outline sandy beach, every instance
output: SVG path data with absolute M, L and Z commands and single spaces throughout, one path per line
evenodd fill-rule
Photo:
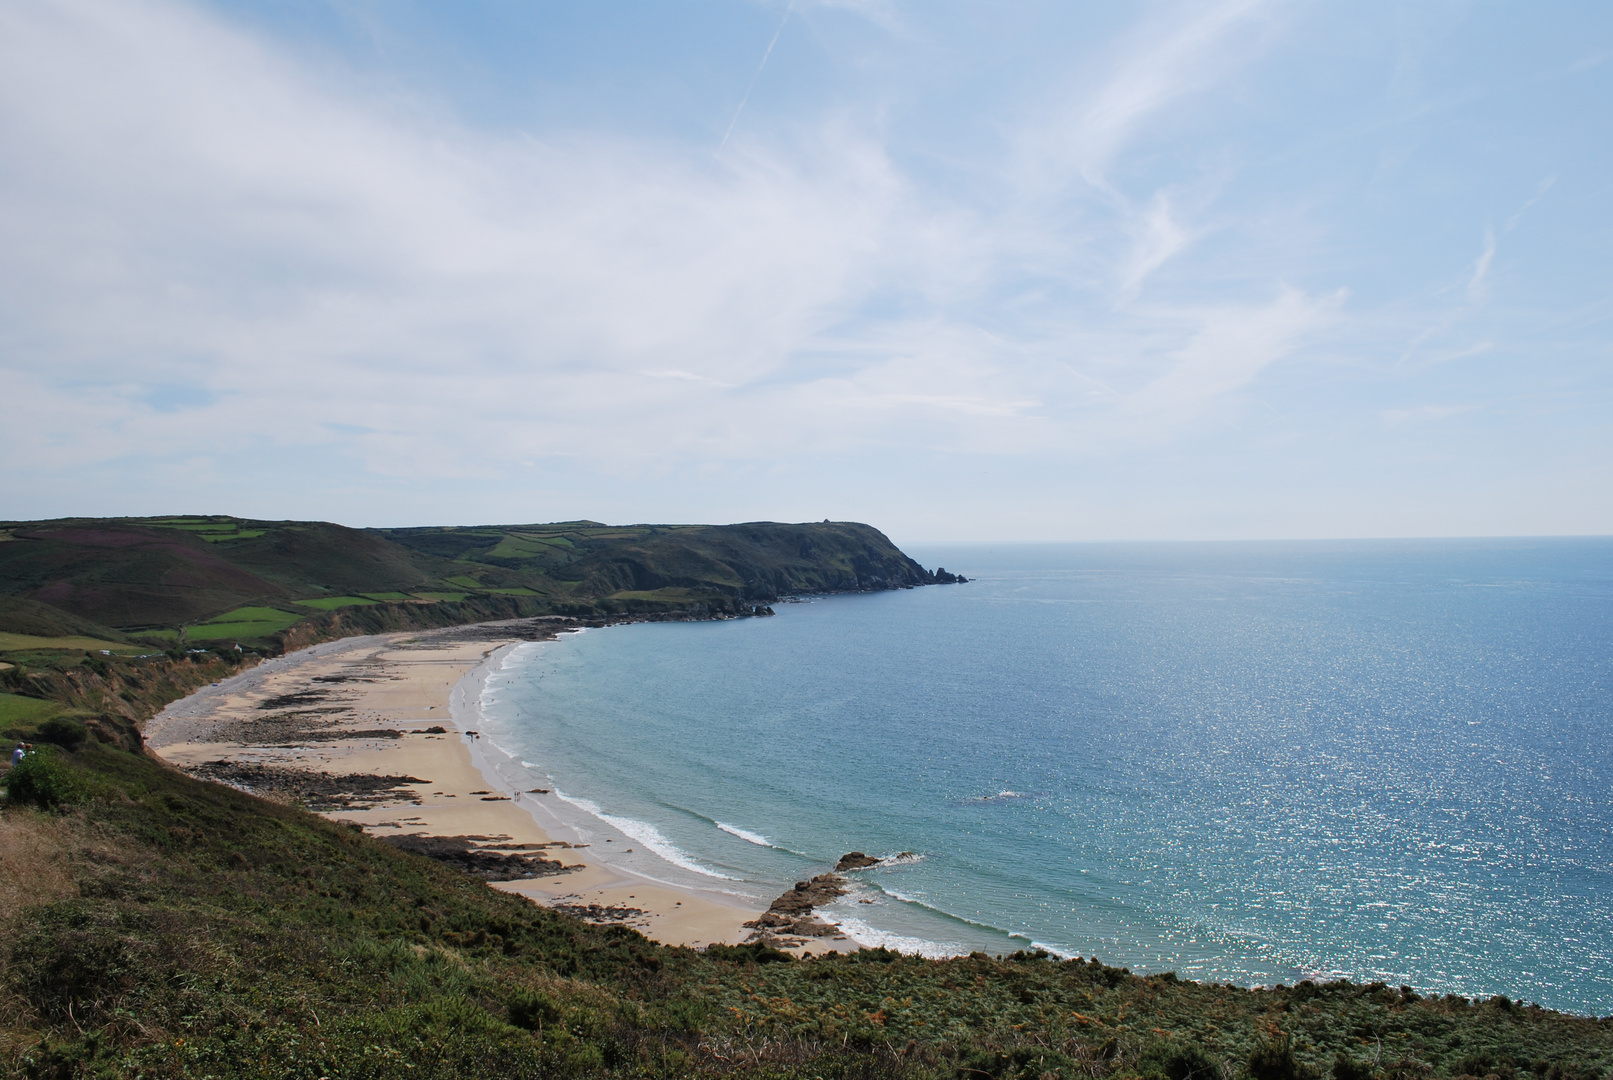
M 474 726 L 481 677 L 494 654 L 523 641 L 553 637 L 558 627 L 530 621 L 343 639 L 278 657 L 172 704 L 146 725 L 149 748 L 180 769 L 272 798 L 300 802 L 331 819 L 358 824 L 373 836 L 466 849 L 464 858 L 502 865 L 512 856 L 535 874 L 489 884 L 593 921 L 628 924 L 658 942 L 694 946 L 747 941 L 755 931 L 742 925 L 762 913 L 730 894 L 659 883 L 604 860 L 590 845 L 565 839 L 543 801 L 551 792 L 510 790 L 478 767 L 480 754 Z M 860 947 L 846 936 L 808 937 L 790 935 L 774 941 L 800 955 Z

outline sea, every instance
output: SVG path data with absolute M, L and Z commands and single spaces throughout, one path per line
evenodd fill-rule
M 482 756 L 510 789 L 552 789 L 523 799 L 548 825 L 641 874 L 762 903 L 855 849 L 880 858 L 827 913 L 861 942 L 932 956 L 1036 950 L 1201 980 L 1259 985 L 1345 978 L 1478 997 L 1500 994 L 1582 1014 L 1613 1014 L 1613 539 L 909 546 L 914 558 L 970 577 L 966 584 L 783 601 L 769 619 L 619 625 L 501 651 L 477 691 Z

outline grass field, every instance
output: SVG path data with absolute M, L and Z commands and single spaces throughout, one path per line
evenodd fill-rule
M 78 636 L 68 637 L 41 637 L 14 633 L 0 632 L 0 651 L 38 650 L 111 651 L 115 653 L 128 654 L 141 653 L 149 650 L 139 646 Z
M 637 600 L 676 603 L 684 603 L 704 598 L 709 595 L 700 593 L 694 590 L 678 587 L 669 587 L 655 590 L 621 591 L 611 594 L 607 599 L 616 600 Z
M 496 595 L 529 596 L 534 596 L 539 594 L 535 591 L 524 587 L 515 587 L 511 588 L 489 588 L 480 590 L 483 592 Z
M 485 554 L 484 558 L 512 559 L 516 560 L 547 557 L 552 559 L 556 551 L 573 548 L 573 544 L 560 538 L 540 538 L 517 534 L 507 534 L 494 548 Z
M 416 592 L 412 596 L 437 602 L 447 601 L 456 602 L 464 600 L 469 594 L 465 592 Z
M 331 597 L 314 598 L 295 601 L 299 605 L 313 608 L 324 611 L 335 610 L 343 607 L 373 605 L 380 601 L 371 598 L 356 596 L 337 596 Z
M 226 639 L 247 639 L 265 637 L 285 629 L 297 622 L 302 617 L 273 608 L 249 606 L 233 610 L 205 623 L 192 626 L 187 629 L 187 638 L 193 642 L 214 641 Z
M 370 600 L 377 602 L 399 602 L 411 599 L 411 594 L 400 592 L 375 592 L 363 594 Z
M 204 540 L 210 542 L 261 537 L 266 534 L 267 530 L 261 529 L 243 529 L 232 519 L 181 518 L 152 519 L 148 524 L 158 527 L 175 529 L 194 533 Z
M 8 725 L 14 723 L 37 723 L 61 711 L 62 707 L 59 703 L 3 693 L 0 693 L 0 725 Z

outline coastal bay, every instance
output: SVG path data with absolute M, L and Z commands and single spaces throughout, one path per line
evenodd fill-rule
M 170 705 L 146 725 L 146 743 L 158 756 L 188 773 L 281 801 L 294 802 L 406 849 L 451 856 L 470 866 L 479 853 L 492 886 L 595 923 L 626 925 L 665 945 L 737 944 L 755 936 L 762 909 L 729 892 L 658 881 L 602 857 L 544 806 L 554 793 L 504 785 L 485 763 L 475 723 L 481 684 L 500 653 L 521 642 L 554 637 L 554 626 L 529 623 L 475 625 L 428 633 L 399 633 L 338 640 L 278 657 Z M 772 943 L 805 955 L 858 947 L 846 936 L 767 935 Z M 513 857 L 529 864 L 506 869 L 497 865 Z

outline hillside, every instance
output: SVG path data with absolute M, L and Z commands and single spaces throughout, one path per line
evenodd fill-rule
M 465 528 L 353 529 L 329 523 L 257 521 L 225 517 L 134 518 L 0 523 L 0 632 L 39 638 L 94 638 L 105 644 L 275 647 L 356 627 L 431 625 L 540 614 L 600 617 L 639 614 L 714 616 L 757 613 L 757 608 L 788 594 L 912 587 L 953 579 L 923 569 L 867 524 L 843 523 L 611 527 L 592 522 Z

